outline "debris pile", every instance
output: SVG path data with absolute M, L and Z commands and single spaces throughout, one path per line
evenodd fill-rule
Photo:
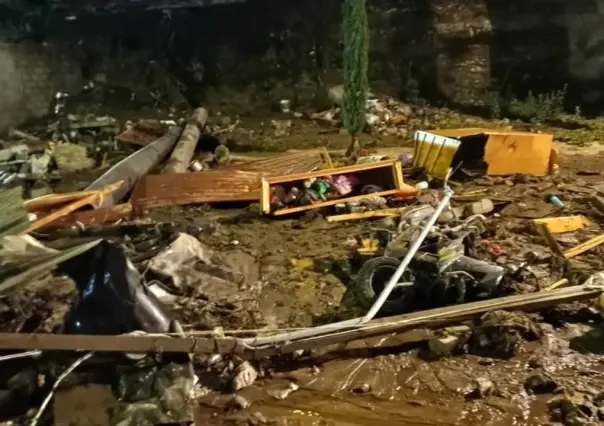
M 232 412 L 245 412 L 253 404 L 246 393 L 274 373 L 278 362 L 308 360 L 315 350 L 359 340 L 432 330 L 419 339 L 437 360 L 470 354 L 503 362 L 521 356 L 529 343 L 545 340 L 542 324 L 550 306 L 593 301 L 602 295 L 601 226 L 600 175 L 584 183 L 563 171 L 550 135 L 501 132 L 472 129 L 416 132 L 414 152 L 367 156 L 343 167 L 326 149 L 298 151 L 252 160 L 238 156 L 222 143 L 206 109 L 198 108 L 185 120 L 140 120 L 121 126 L 112 118 L 64 116 L 46 130 L 12 133 L 20 142 L 0 151 L 0 165 L 13 180 L 3 178 L 0 265 L 0 293 L 7 298 L 34 283 L 62 281 L 68 289 L 58 293 L 71 304 L 55 311 L 54 321 L 19 317 L 8 307 L 1 312 L 5 328 L 0 340 L 2 350 L 34 350 L 36 368 L 55 362 L 68 374 L 86 378 L 86 370 L 112 371 L 110 380 L 96 381 L 111 402 L 111 424 L 150 424 L 188 421 L 192 417 L 190 400 L 217 390 L 233 393 L 225 407 Z M 601 417 L 601 398 L 577 388 L 575 393 L 552 372 L 542 367 L 521 380 L 523 391 L 538 394 L 562 393 L 548 403 L 553 418 L 568 425 Z M 404 104 L 371 96 L 368 123 L 378 132 L 405 136 L 403 130 L 414 126 L 411 112 Z M 347 292 L 332 310 L 341 321 L 320 320 L 331 324 L 285 331 L 280 328 L 302 311 L 312 314 L 313 291 L 332 292 L 336 280 Z M 56 391 L 50 387 L 66 377 L 48 369 L 45 384 L 35 385 L 31 394 L 55 395 L 55 418 L 88 390 Z M 297 247 L 297 254 L 287 252 L 277 243 L 261 254 L 252 245 L 270 236 L 245 233 L 248 225 L 282 226 L 286 223 L 285 243 Z M 51 194 L 32 197 L 37 181 L 59 180 L 82 171 L 93 172 L 84 185 L 66 192 L 48 184 Z M 499 386 L 492 378 L 478 377 L 465 392 L 468 401 L 502 397 Z M 300 236 L 304 231 L 327 240 L 328 233 L 339 227 L 344 237 L 319 258 Z M 305 390 L 291 379 L 266 392 L 276 401 L 296 397 Z M 274 318 L 288 299 L 300 309 L 285 320 Z M 375 385 L 366 383 L 352 391 L 357 398 L 372 393 Z M 74 361 L 69 355 L 73 350 L 88 351 Z M 49 415 L 44 403 L 33 418 Z M 230 132 L 240 124 L 234 121 L 221 126 Z M 290 114 L 291 104 L 282 103 L 283 113 Z M 290 276 L 271 273 L 282 267 Z M 205 373 L 197 378 L 193 366 Z

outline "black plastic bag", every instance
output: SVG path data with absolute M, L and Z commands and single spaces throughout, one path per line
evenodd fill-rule
M 68 334 L 88 334 L 117 335 L 139 330 L 151 333 L 165 333 L 169 331 L 171 321 L 164 306 L 143 284 L 141 275 L 126 257 L 121 249 L 107 241 L 103 241 L 91 249 L 59 265 L 59 272 L 64 273 L 74 280 L 78 291 L 78 297 L 72 308 L 65 318 L 64 332 Z

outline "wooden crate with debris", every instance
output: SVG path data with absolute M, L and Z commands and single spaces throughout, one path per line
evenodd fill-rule
M 416 195 L 417 191 L 415 187 L 405 184 L 403 180 L 401 163 L 397 160 L 388 160 L 377 162 L 322 170 L 314 172 L 262 178 L 261 205 L 263 213 L 278 216 L 304 212 L 310 210 L 350 203 L 355 203 L 367 200 L 394 196 L 411 198 Z

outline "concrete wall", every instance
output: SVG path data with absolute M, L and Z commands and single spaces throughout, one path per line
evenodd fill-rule
M 67 91 L 79 85 L 79 66 L 67 56 L 65 52 L 56 46 L 46 46 L 34 43 L 7 43 L 1 42 L 0 49 L 0 132 L 6 130 L 7 126 L 16 125 L 29 118 L 41 117 L 48 112 L 49 105 L 56 91 Z

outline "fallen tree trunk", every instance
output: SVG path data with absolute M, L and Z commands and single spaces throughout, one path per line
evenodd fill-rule
M 186 125 L 164 169 L 164 173 L 186 173 L 194 153 L 198 141 L 202 131 L 206 124 L 208 117 L 208 113 L 206 109 L 202 108 L 197 108 L 193 113 Z
M 106 196 L 98 208 L 106 208 L 115 206 L 131 191 L 138 180 L 147 174 L 162 161 L 174 146 L 181 132 L 181 127 L 171 127 L 163 136 L 119 162 L 86 188 L 86 191 L 99 190 L 117 182 L 123 181 L 123 184 L 116 191 Z
M 335 328 L 326 334 L 294 341 L 288 341 L 261 346 L 254 345 L 253 339 L 240 339 L 232 337 L 217 338 L 209 337 L 171 337 L 160 335 L 85 336 L 81 335 L 9 333 L 0 333 L 0 349 L 48 350 L 71 351 L 78 350 L 124 352 L 172 352 L 213 354 L 214 353 L 231 353 L 247 359 L 260 358 L 293 352 L 298 350 L 315 348 L 383 335 L 408 332 L 420 329 L 440 327 L 473 318 L 494 310 L 534 310 L 556 304 L 596 298 L 602 294 L 603 289 L 595 286 L 582 285 L 544 292 L 516 295 L 502 298 L 428 310 L 405 315 L 374 320 L 357 328 L 340 329 Z

